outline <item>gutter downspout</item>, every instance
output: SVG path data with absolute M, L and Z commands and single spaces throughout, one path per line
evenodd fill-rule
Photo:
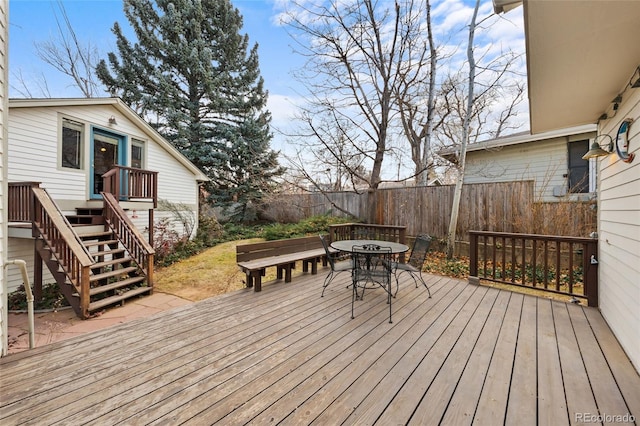
M 26 294 L 27 306 L 28 314 L 29 336 L 29 348 L 32 349 L 35 347 L 35 335 L 34 312 L 34 297 L 30 285 L 26 264 L 25 260 L 7 260 L 4 264 L 5 269 L 9 265 L 15 265 L 19 267 L 21 271 Z

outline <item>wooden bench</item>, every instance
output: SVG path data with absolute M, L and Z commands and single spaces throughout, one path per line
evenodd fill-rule
M 261 282 L 267 267 L 277 267 L 277 279 L 285 278 L 285 282 L 291 282 L 291 275 L 297 261 L 302 261 L 303 272 L 308 272 L 311 265 L 311 274 L 317 274 L 317 264 L 321 261 L 323 266 L 327 266 L 326 253 L 318 236 L 305 237 L 238 245 L 236 249 L 237 264 L 246 275 L 246 287 L 253 287 L 256 292 L 261 291 Z

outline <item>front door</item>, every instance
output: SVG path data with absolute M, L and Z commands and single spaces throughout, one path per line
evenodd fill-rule
M 104 131 L 94 129 L 92 137 L 91 187 L 92 189 L 91 198 L 100 198 L 100 192 L 103 191 L 104 185 L 102 175 L 108 171 L 115 165 L 125 165 L 125 152 L 124 145 L 125 141 L 123 136 L 118 135 Z

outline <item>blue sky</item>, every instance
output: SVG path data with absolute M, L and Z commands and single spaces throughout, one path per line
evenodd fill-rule
M 63 76 L 56 75 L 57 72 L 41 61 L 35 54 L 34 42 L 41 42 L 57 36 L 57 32 L 54 13 L 61 15 L 56 1 L 42 0 L 10 0 L 10 65 L 12 72 L 20 69 L 24 75 L 29 76 L 45 73 L 52 86 L 52 96 L 70 96 L 73 90 L 65 84 Z M 287 93 L 290 89 L 290 80 L 288 76 L 288 68 L 300 60 L 291 54 L 290 40 L 284 28 L 274 24 L 274 5 L 273 1 L 253 0 L 236 0 L 232 3 L 240 10 L 244 21 L 244 28 L 240 31 L 249 35 L 251 45 L 257 42 L 259 47 L 261 70 L 269 89 L 278 93 Z M 81 40 L 96 45 L 104 55 L 110 51 L 115 51 L 115 36 L 110 32 L 114 22 L 118 21 L 124 29 L 128 29 L 128 23 L 122 12 L 122 0 L 64 0 L 64 5 L 74 29 Z
M 293 105 L 301 102 L 299 91 L 300 87 L 291 76 L 291 71 L 302 66 L 305 60 L 292 52 L 293 42 L 284 27 L 277 25 L 279 15 L 289 0 L 232 0 L 233 4 L 243 16 L 244 26 L 240 32 L 248 34 L 251 46 L 258 42 L 261 71 L 269 97 L 268 107 L 272 114 L 274 128 L 284 129 L 290 122 L 295 109 Z M 9 16 L 10 68 L 10 86 L 15 84 L 16 73 L 20 73 L 25 81 L 30 83 L 33 96 L 44 96 L 37 88 L 36 82 L 42 75 L 46 77 L 51 97 L 81 97 L 79 90 L 71 86 L 71 80 L 36 57 L 34 42 L 41 42 L 58 37 L 54 14 L 61 16 L 56 0 L 10 0 Z M 125 32 L 133 38 L 123 11 L 121 0 L 63 0 L 69 19 L 81 43 L 89 43 L 98 48 L 101 57 L 105 57 L 108 52 L 115 51 L 115 36 L 110 32 L 114 22 L 118 21 Z M 432 0 L 432 17 L 435 26 L 436 38 L 443 41 L 443 47 L 449 52 L 456 52 L 450 60 L 452 67 L 460 67 L 464 63 L 467 34 L 465 29 L 468 24 L 474 2 L 470 0 Z M 517 8 L 492 26 L 489 34 L 478 35 L 477 40 L 495 51 L 508 48 L 524 53 L 524 36 L 522 26 L 522 8 Z M 272 148 L 279 150 L 286 148 L 286 142 L 277 135 L 272 142 Z M 490 14 L 492 9 L 490 0 L 482 0 L 481 16 Z M 20 93 L 10 87 L 10 97 L 20 97 Z M 522 119 L 528 121 L 528 116 Z

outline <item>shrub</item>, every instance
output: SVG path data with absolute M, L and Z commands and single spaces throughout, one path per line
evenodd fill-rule
M 51 309 L 57 309 L 64 306 L 69 306 L 68 303 L 60 291 L 58 285 L 55 283 L 48 283 L 43 285 L 42 294 L 42 299 L 38 301 L 34 301 L 34 310 Z M 26 291 L 24 285 L 21 285 L 14 291 L 8 294 L 8 310 L 27 310 Z
M 155 253 L 154 261 L 158 264 L 163 265 L 166 258 L 175 252 L 176 249 L 179 242 L 188 240 L 188 237 L 181 237 L 174 229 L 169 218 L 163 218 L 157 222 L 154 227 L 154 236 L 153 240 Z
M 209 247 L 214 245 L 221 240 L 224 234 L 224 229 L 214 217 L 208 216 L 200 216 L 198 227 L 195 239 L 198 242 L 204 247 Z
M 329 225 L 353 222 L 353 219 L 323 215 L 310 217 L 294 224 L 283 224 L 277 223 L 265 226 L 263 233 L 263 237 L 267 240 L 273 240 L 289 238 L 300 237 L 311 234 L 326 233 L 328 229 Z

